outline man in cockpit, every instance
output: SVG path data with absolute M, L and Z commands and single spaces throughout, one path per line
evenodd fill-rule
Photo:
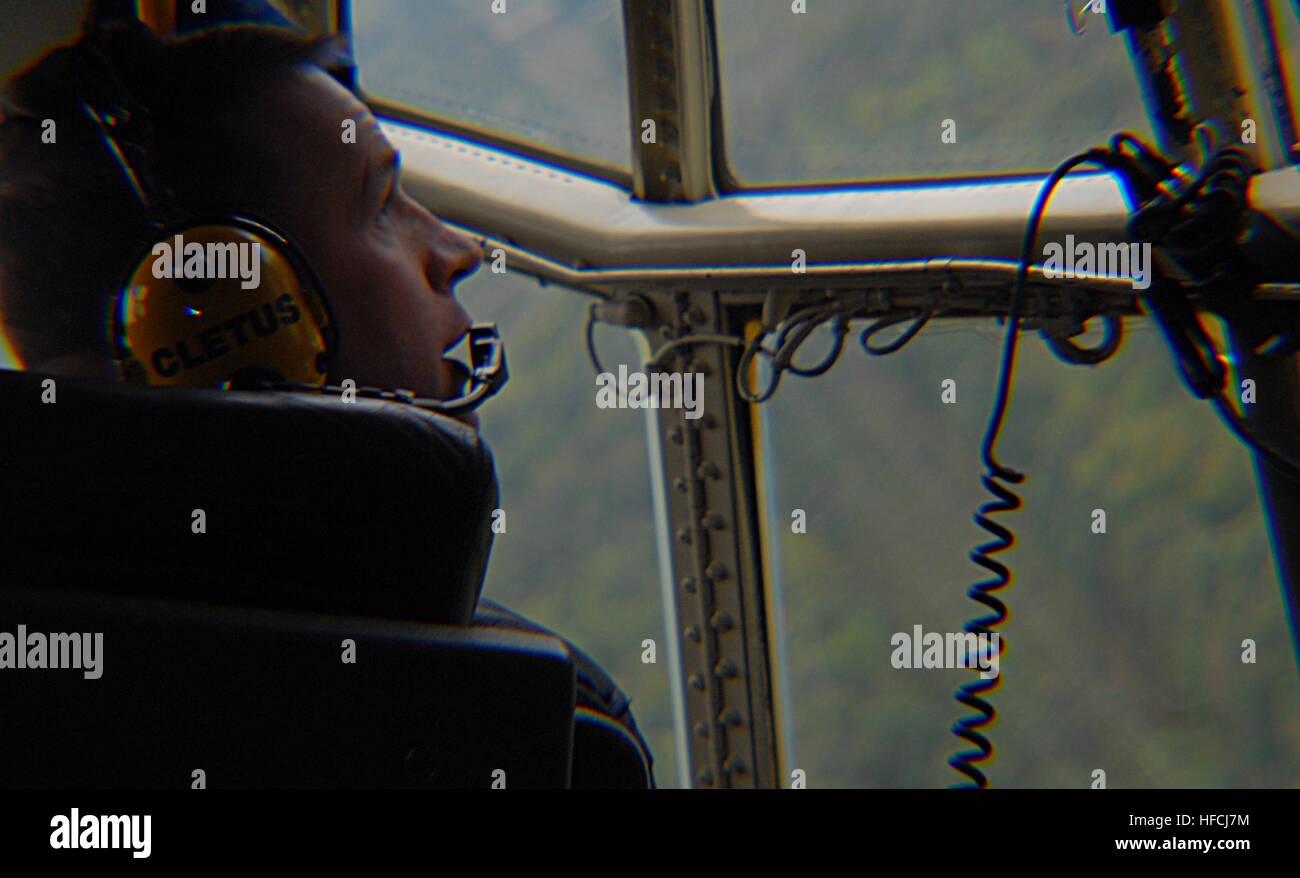
M 457 375 L 442 353 L 465 334 L 471 320 L 455 296 L 455 284 L 481 264 L 477 243 L 448 228 L 402 189 L 399 157 L 360 98 L 326 71 L 338 49 L 277 28 L 250 26 L 209 30 L 181 40 L 162 41 L 139 22 L 112 28 L 97 57 L 108 62 L 112 79 L 69 52 L 52 54 L 8 83 L 0 126 L 0 322 L 13 352 L 29 371 L 119 380 L 119 370 L 105 335 L 107 299 L 122 283 L 122 260 L 148 234 L 140 205 L 134 204 L 109 151 L 93 137 L 73 136 L 86 126 L 84 93 L 123 88 L 150 119 L 154 144 L 150 165 L 189 212 L 237 212 L 264 218 L 285 233 L 303 251 L 328 295 L 341 339 L 334 368 L 361 386 L 409 389 L 419 396 L 445 400 L 457 393 Z M 573 648 L 578 668 L 579 706 L 611 718 L 630 732 L 650 760 L 623 694 L 590 658 Z M 538 631 L 542 629 L 502 608 L 482 602 L 474 624 Z M 458 417 L 477 427 L 473 412 Z

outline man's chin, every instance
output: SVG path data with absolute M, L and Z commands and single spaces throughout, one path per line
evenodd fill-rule
M 480 423 L 476 411 L 471 411 L 451 416 L 455 419 L 469 426 L 478 431 L 480 427 Z

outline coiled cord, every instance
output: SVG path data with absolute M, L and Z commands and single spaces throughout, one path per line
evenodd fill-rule
M 992 557 L 1013 547 L 1015 540 L 1013 531 L 989 518 L 996 513 L 1014 511 L 1021 506 L 1021 498 L 1008 486 L 1023 482 L 1026 475 L 1001 464 L 996 459 L 995 448 L 1008 405 L 1018 337 L 1020 306 L 1040 222 L 1050 196 L 1067 173 L 1080 164 L 1091 163 L 1111 167 L 1111 152 L 1095 148 L 1069 158 L 1055 169 L 1043 184 L 1030 215 L 1011 299 L 996 398 L 982 445 L 982 457 L 986 470 L 981 479 L 985 489 L 996 498 L 983 504 L 973 520 L 995 538 L 978 546 L 970 554 L 971 561 L 993 574 L 992 578 L 974 584 L 967 590 L 967 596 L 991 610 L 991 614 L 974 618 L 964 626 L 964 632 L 987 636 L 1007 619 L 1007 607 L 993 592 L 1006 588 L 1013 578 L 1010 568 Z M 978 712 L 955 721 L 950 731 L 959 738 L 974 745 L 976 749 L 960 751 L 949 758 L 948 764 L 969 779 L 969 783 L 953 784 L 953 788 L 987 788 L 987 778 L 977 765 L 992 757 L 993 745 L 980 730 L 993 722 L 997 712 L 984 696 L 1000 683 L 1001 678 L 1000 671 L 991 679 L 979 679 L 963 685 L 953 694 L 956 701 Z M 996 652 L 987 656 L 988 662 L 1006 650 L 1000 635 Z
M 981 479 L 983 486 L 997 498 L 983 504 L 974 518 L 977 524 L 994 535 L 995 539 L 980 545 L 969 554 L 972 560 L 993 574 L 993 578 L 973 585 L 967 592 L 968 597 L 992 610 L 991 614 L 972 619 L 964 628 L 965 632 L 987 636 L 1007 619 L 1007 609 L 1004 603 L 992 593 L 1008 586 L 1011 580 L 1011 570 L 991 556 L 1011 548 L 1015 541 L 1013 532 L 989 518 L 992 513 L 1015 511 L 1021 507 L 1021 499 L 1012 490 L 999 483 L 995 476 L 985 473 Z M 958 688 L 953 697 L 960 703 L 976 710 L 978 714 L 961 718 L 950 729 L 954 735 L 974 745 L 978 749 L 962 751 L 949 758 L 948 764 L 969 778 L 970 784 L 953 784 L 952 788 L 987 788 L 987 776 L 974 764 L 991 758 L 993 745 L 979 730 L 993 721 L 997 712 L 983 696 L 994 689 L 1001 681 L 1000 672 L 991 679 L 977 679 Z M 985 660 L 989 663 L 1005 649 L 999 636 L 997 652 L 989 654 Z M 1017 473 L 1018 479 L 1008 481 L 1023 481 L 1023 475 Z

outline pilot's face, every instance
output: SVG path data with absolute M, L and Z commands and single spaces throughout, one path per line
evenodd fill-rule
M 302 248 L 319 275 L 335 314 L 340 340 L 334 373 L 339 380 L 351 378 L 358 385 L 409 389 L 421 396 L 448 398 L 458 391 L 443 353 L 464 335 L 471 321 L 454 296 L 454 282 L 477 269 L 483 258 L 474 241 L 443 226 L 428 210 L 405 194 L 400 184 L 398 156 L 362 102 L 320 69 L 306 68 L 272 83 L 255 101 L 246 132 L 262 137 L 255 147 L 271 164 L 267 174 L 253 174 L 265 188 L 246 194 Z M 472 414 L 463 419 L 478 425 Z

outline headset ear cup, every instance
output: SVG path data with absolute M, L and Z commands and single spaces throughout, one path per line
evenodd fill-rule
M 209 387 L 228 386 L 238 375 L 240 383 L 266 381 L 322 386 L 327 378 L 336 338 L 331 311 L 309 262 L 289 240 L 269 227 L 244 217 L 224 216 L 209 222 L 192 221 L 161 233 L 135 263 L 118 294 L 110 320 L 112 343 L 123 379 L 158 385 Z
M 108 89 L 91 88 L 80 106 L 95 127 L 137 200 L 148 214 L 151 230 L 163 230 L 131 265 L 112 301 L 108 322 L 109 346 L 124 381 L 187 386 L 219 386 L 246 367 L 264 367 L 296 383 L 320 386 L 330 377 L 338 336 L 328 301 L 310 262 L 288 237 L 252 218 L 228 214 L 189 218 L 170 188 L 157 179 L 151 158 L 156 146 L 148 111 L 139 107 L 105 55 L 108 32 L 96 29 L 77 51 L 85 85 L 108 85 Z M 146 25 L 135 22 L 136 34 L 148 36 L 151 50 L 162 48 Z M 263 275 L 269 275 L 271 289 L 257 289 Z M 198 248 L 196 270 L 191 270 L 192 248 Z M 255 251 L 252 260 L 243 258 L 246 247 Z M 236 254 L 239 272 L 228 271 Z M 244 279 L 244 269 L 255 273 Z M 240 280 L 227 282 L 237 272 Z

